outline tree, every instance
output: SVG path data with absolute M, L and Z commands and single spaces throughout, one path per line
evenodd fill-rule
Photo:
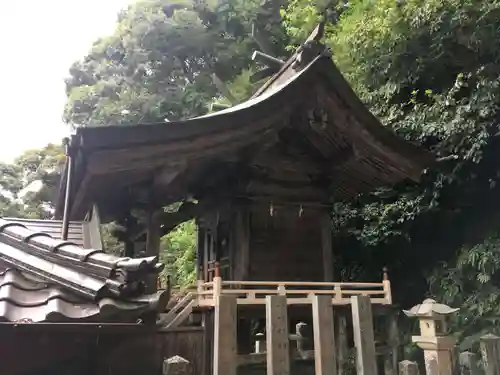
M 192 285 L 196 282 L 196 267 L 195 263 L 196 255 L 196 226 L 194 221 L 189 221 L 180 225 L 167 235 L 162 238 L 161 245 L 162 249 L 160 261 L 164 263 L 166 266 L 161 276 L 165 285 L 167 275 L 171 276 L 171 282 L 175 285 L 187 286 Z
M 187 0 L 174 2 L 163 0 L 150 1 L 139 1 L 120 14 L 115 32 L 111 36 L 98 40 L 84 59 L 73 64 L 70 69 L 70 76 L 66 82 L 68 98 L 64 116 L 66 122 L 78 126 L 118 125 L 170 121 L 204 114 L 208 109 L 208 104 L 220 95 L 212 82 L 211 74 L 215 74 L 224 82 L 231 82 L 239 77 L 240 72 L 251 70 L 252 64 L 250 59 L 252 51 L 257 45 L 250 35 L 252 21 L 265 22 L 274 16 L 258 1 L 245 1 L 245 6 L 242 10 L 244 17 L 239 17 L 233 0 L 214 5 L 210 2 Z M 239 86 L 251 85 L 247 80 L 243 85 L 240 81 Z M 243 89 L 243 95 L 247 95 L 249 90 Z M 274 11 L 279 14 L 279 8 Z
M 28 150 L 10 164 L 6 163 L 0 163 L 0 186 L 2 193 L 0 196 L 0 216 L 8 216 L 30 218 L 51 218 L 53 214 L 53 202 L 58 190 L 60 178 L 64 164 L 65 158 L 62 146 L 50 144 L 41 149 Z
M 466 308 L 459 331 L 468 332 L 478 325 L 466 316 L 482 311 L 498 311 L 500 305 L 481 278 L 488 276 L 497 288 L 496 269 L 480 270 L 485 265 L 496 264 L 495 245 L 497 220 L 499 191 L 497 182 L 500 175 L 497 164 L 500 149 L 498 140 L 499 126 L 500 72 L 499 53 L 496 43 L 500 34 L 500 5 L 499 1 L 457 0 L 444 1 L 434 0 L 378 1 L 352 0 L 335 23 L 327 28 L 327 42 L 339 67 L 357 92 L 383 122 L 404 137 L 432 150 L 441 161 L 424 176 L 421 185 L 405 184 L 366 195 L 348 204 L 336 204 L 334 216 L 337 227 L 337 241 L 353 250 L 344 256 L 344 264 L 363 264 L 365 273 L 377 272 L 382 262 L 392 270 L 396 297 L 404 306 L 416 303 L 427 291 L 424 270 L 431 272 L 438 262 L 444 261 L 447 267 L 438 271 L 447 280 L 464 278 L 467 288 L 452 292 L 450 287 L 436 283 L 437 278 L 431 278 L 431 293 L 454 303 L 465 304 Z M 283 14 L 291 37 L 296 37 L 325 14 L 325 8 L 299 0 L 293 0 Z M 326 4 L 332 10 L 338 10 L 338 2 Z M 444 298 L 446 293 L 452 293 L 454 298 Z

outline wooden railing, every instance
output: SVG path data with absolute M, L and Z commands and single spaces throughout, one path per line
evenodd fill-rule
M 218 295 L 231 295 L 236 297 L 238 305 L 264 305 L 266 295 L 283 295 L 287 297 L 287 303 L 291 305 L 310 304 L 312 295 L 331 295 L 332 305 L 349 305 L 352 296 L 361 295 L 369 296 L 373 304 L 392 304 L 390 282 L 385 269 L 383 280 L 377 283 L 334 282 L 270 281 L 231 281 L 222 279 L 216 269 L 214 279 L 209 282 L 198 281 L 197 288 L 197 306 L 214 306 Z
M 207 265 L 207 281 L 212 281 L 217 274 L 220 276 L 221 272 L 226 269 L 229 269 L 229 258 L 227 257 L 223 257 L 219 261 L 213 260 L 208 262 Z M 202 265 L 201 270 L 201 274 L 204 275 L 204 269 Z

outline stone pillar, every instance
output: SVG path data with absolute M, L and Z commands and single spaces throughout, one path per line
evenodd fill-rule
M 419 371 L 417 363 L 408 360 L 404 360 L 399 363 L 399 375 L 419 375 Z
M 189 361 L 179 356 L 175 356 L 164 360 L 163 365 L 163 375 L 193 375 L 192 367 Z
M 476 356 L 475 354 L 467 351 L 459 354 L 460 375 L 479 375 L 481 372 L 478 366 Z
M 484 365 L 485 371 L 485 375 L 500 375 L 500 337 L 492 334 L 488 334 L 481 338 L 481 353 Z

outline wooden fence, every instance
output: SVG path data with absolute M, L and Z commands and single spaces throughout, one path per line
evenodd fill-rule
M 163 331 L 158 332 L 157 337 L 157 342 L 160 347 L 162 358 L 166 359 L 178 356 L 187 360 L 190 365 L 190 373 L 195 375 L 203 373 L 203 361 L 204 331 L 202 327 L 180 327 L 176 329 L 162 332 Z
M 292 281 L 287 282 L 259 281 L 240 281 L 224 280 L 216 275 L 211 282 L 199 282 L 197 286 L 197 306 L 215 306 L 215 301 L 219 295 L 236 296 L 238 305 L 265 305 L 267 296 L 277 295 L 285 296 L 288 305 L 311 305 L 312 297 L 318 295 L 324 295 L 329 297 L 332 305 L 350 305 L 352 296 L 360 295 L 369 296 L 372 304 L 381 304 L 388 305 L 392 304 L 390 281 L 386 278 L 380 282 L 369 283 L 329 282 L 314 282 Z

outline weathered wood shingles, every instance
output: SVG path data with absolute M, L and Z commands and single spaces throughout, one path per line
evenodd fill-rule
M 400 138 L 382 125 L 361 102 L 332 61 L 327 49 L 318 42 L 321 33 L 312 33 L 314 37 L 298 49 L 285 64 L 250 100 L 215 113 L 191 119 L 155 124 L 142 124 L 124 127 L 111 126 L 79 128 L 72 142 L 77 150 L 75 180 L 71 211 L 72 219 L 82 219 L 91 204 L 97 201 L 108 208 L 106 214 L 116 215 L 125 203 L 139 200 L 130 187 L 145 186 L 161 172 L 176 175 L 169 183 L 157 187 L 160 206 L 193 194 L 200 200 L 212 197 L 214 193 L 227 190 L 230 183 L 239 183 L 238 195 L 255 197 L 280 198 L 286 200 L 322 202 L 349 198 L 383 185 L 390 185 L 408 178 L 418 180 L 422 171 L 433 162 L 432 155 Z M 62 193 L 56 211 L 62 213 L 63 197 Z M 224 170 L 221 179 L 206 178 Z M 64 191 L 64 178 L 60 192 Z

